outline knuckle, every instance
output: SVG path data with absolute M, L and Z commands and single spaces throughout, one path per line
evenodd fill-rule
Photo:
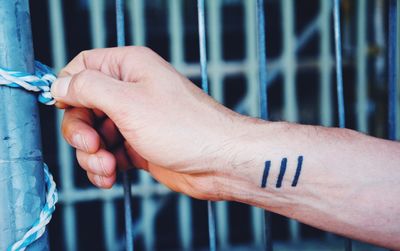
M 68 76 L 72 74 L 69 72 L 69 69 L 68 64 L 67 66 L 61 69 L 58 75 L 59 76 Z
M 73 93 L 79 97 L 79 94 L 84 94 L 90 92 L 90 87 L 95 79 L 96 76 L 95 71 L 91 70 L 84 70 L 77 74 L 72 77 L 71 81 L 71 85 Z
M 134 47 L 135 53 L 136 53 L 142 56 L 154 56 L 155 54 L 155 53 L 151 48 L 143 46 L 136 46 Z
M 80 52 L 77 56 L 77 58 L 81 59 L 84 64 L 85 65 L 86 65 L 86 61 L 87 57 L 91 50 L 84 50 Z

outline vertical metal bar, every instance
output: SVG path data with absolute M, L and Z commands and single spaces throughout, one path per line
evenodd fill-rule
M 48 6 L 49 4 L 48 13 L 50 21 L 49 24 L 50 28 L 52 60 L 53 60 L 53 70 L 58 71 L 65 65 L 66 61 L 66 52 L 65 35 L 64 24 L 61 0 L 48 0 Z M 60 138 L 64 141 L 62 137 Z M 71 149 L 73 148 L 68 148 Z
M 106 35 L 107 29 L 105 29 L 106 25 L 105 19 L 105 0 L 89 0 L 89 8 L 90 26 L 92 45 L 93 48 L 102 48 L 106 47 Z
M 206 41 L 205 20 L 205 5 L 204 0 L 199 0 L 197 1 L 198 5 L 198 26 L 199 46 L 200 58 L 201 72 L 201 76 L 202 88 L 204 92 L 208 94 L 209 92 L 208 79 L 207 72 L 207 62 Z
M 295 123 L 298 119 L 297 101 L 295 77 L 296 69 L 295 65 L 296 61 L 294 46 L 295 37 L 294 28 L 294 0 L 281 0 L 281 6 L 283 25 L 283 62 L 285 66 L 283 71 L 284 73 L 284 119 Z
M 105 16 L 105 0 L 89 0 L 89 7 L 90 25 L 92 48 L 102 48 L 106 47 L 106 28 L 104 30 L 106 17 Z M 116 210 L 114 202 L 112 198 L 106 195 L 103 200 L 102 210 L 104 226 L 103 229 L 103 241 L 107 251 L 108 250 L 111 251 L 116 250 L 116 232 L 117 234 L 115 216 L 116 214 Z
M 221 8 L 222 2 L 221 0 L 207 0 L 208 5 L 207 20 L 209 24 L 209 37 L 210 59 L 208 64 L 210 67 L 210 71 L 209 73 L 212 84 L 210 87 L 213 98 L 222 103 L 224 102 L 223 87 L 223 77 L 220 70 L 219 70 L 223 61 L 222 56 L 222 19 L 221 21 L 222 12 Z
M 117 231 L 115 218 L 116 214 L 115 205 L 113 199 L 108 196 L 104 198 L 103 207 L 103 231 L 104 241 L 103 241 L 107 251 L 112 251 L 116 250 L 116 246 L 115 244 L 117 241 L 116 235 Z
M 385 24 L 384 16 L 385 10 L 385 0 L 376 0 L 375 5 L 373 11 L 374 12 L 373 16 L 374 22 L 373 20 L 374 38 L 374 43 L 381 51 L 385 51 L 382 49 L 386 47 L 385 36 L 385 27 L 384 22 Z M 385 70 L 385 54 L 381 52 L 377 55 L 374 63 L 375 77 L 376 82 L 381 85 L 385 82 L 385 78 L 384 74 Z
M 331 48 L 331 37 L 330 33 L 331 21 L 331 2 L 324 0 L 320 0 L 321 11 L 320 30 L 321 35 L 320 44 L 320 53 L 319 62 L 321 74 L 320 103 L 320 123 L 325 126 L 332 126 L 333 117 L 332 114 L 331 76 L 332 67 Z
M 258 54 L 259 74 L 260 96 L 260 117 L 265 120 L 268 120 L 268 113 L 267 76 L 266 48 L 265 29 L 265 21 L 264 4 L 264 0 L 257 0 L 257 12 L 258 44 Z M 271 231 L 271 213 L 265 210 L 264 215 L 264 233 L 265 251 L 272 251 L 273 249 Z
M 260 109 L 259 94 L 260 94 L 258 61 L 257 50 L 257 28 L 257 21 L 255 17 L 257 14 L 257 10 L 256 1 L 242 1 L 244 10 L 245 22 L 245 55 L 246 70 L 245 72 L 246 76 L 247 92 L 242 102 L 244 107 L 242 112 L 246 112 L 251 116 L 256 117 L 260 115 Z M 256 207 L 251 207 L 251 224 L 254 241 L 256 247 L 262 247 L 264 244 L 264 226 L 265 228 L 264 219 L 264 210 Z
M 344 102 L 343 87 L 342 64 L 342 54 L 340 23 L 340 0 L 334 0 L 334 6 L 333 10 L 334 22 L 335 44 L 336 66 L 336 70 L 337 92 L 338 107 L 339 121 L 339 127 L 344 129 L 345 125 L 345 115 Z
M 397 70 L 396 68 L 397 74 L 397 97 L 398 97 L 400 96 L 400 87 L 399 89 L 400 83 L 399 75 L 400 73 L 400 50 L 398 47 L 397 49 L 396 62 Z M 396 45 L 400 44 L 400 8 L 398 7 L 397 8 L 397 40 Z M 396 132 L 400 131 L 400 116 L 397 115 L 396 128 Z M 397 111 L 399 111 L 400 109 L 400 99 L 398 98 L 397 99 Z M 399 136 L 397 133 L 397 137 L 396 140 L 399 140 Z M 400 1 L 400 0 L 398 0 L 398 5 L 399 7 Z
M 139 46 L 145 45 L 146 38 L 146 34 L 145 30 L 146 24 L 145 13 L 144 0 L 130 0 L 129 3 L 130 14 L 129 16 L 131 24 L 131 34 L 133 34 L 133 44 L 136 45 L 141 45 Z
M 169 0 L 168 3 L 168 24 L 170 36 L 170 43 L 171 63 L 176 67 L 178 71 L 183 67 L 184 61 L 184 41 L 183 36 L 184 32 L 183 27 L 183 12 L 182 8 L 183 0 Z M 192 250 L 192 226 L 191 199 L 187 196 L 183 195 L 179 195 L 177 212 L 179 216 L 178 218 L 179 234 L 181 246 L 181 250 Z
M 388 102 L 388 135 L 390 140 L 395 140 L 397 136 L 396 127 L 396 123 L 397 109 L 396 105 L 397 85 L 397 74 L 396 59 L 397 55 L 396 51 L 397 43 L 396 44 L 397 36 L 397 0 L 389 0 L 389 5 L 388 26 L 388 70 Z
M 320 40 L 320 48 L 319 63 L 321 75 L 321 79 L 320 98 L 320 124 L 329 127 L 333 125 L 333 111 L 331 87 L 332 83 L 331 78 L 332 67 L 331 46 L 331 15 L 332 1 L 320 0 L 320 13 L 321 17 L 319 22 L 321 35 Z M 333 239 L 333 234 L 326 232 L 325 235 L 326 240 L 329 241 Z
M 256 117 L 260 115 L 260 105 L 259 96 L 260 92 L 259 79 L 258 59 L 257 50 L 257 22 L 256 18 L 257 12 L 256 1 L 243 1 L 243 5 L 245 18 L 245 45 L 246 43 L 245 52 L 245 71 L 247 83 L 247 92 L 245 97 L 242 102 L 245 104 L 244 111 L 251 116 Z M 255 207 L 252 207 L 253 220 L 259 220 L 256 222 L 261 223 L 261 219 L 263 216 L 263 210 Z M 262 244 L 262 240 L 263 236 L 260 235 L 261 238 L 259 244 Z M 262 229 L 264 224 L 258 224 Z M 262 233 L 261 228 L 260 231 L 255 231 L 258 233 Z M 258 227 L 256 223 L 255 225 L 257 227 Z
M 139 46 L 145 45 L 146 41 L 145 25 L 146 21 L 145 16 L 145 8 L 143 0 L 131 0 L 129 6 L 131 15 L 129 15 L 131 19 L 132 25 L 133 44 Z M 142 201 L 140 205 L 141 209 L 141 217 L 143 221 L 144 226 L 147 226 L 141 231 L 143 232 L 144 248 L 146 250 L 153 250 L 155 242 L 154 240 L 155 236 L 154 231 L 154 214 L 151 213 L 154 207 L 154 203 L 148 194 L 142 197 Z M 141 171 L 139 173 L 140 185 L 143 186 L 148 187 L 153 184 L 151 176 L 147 172 Z
M 116 19 L 117 39 L 117 45 L 118 47 L 122 47 L 125 46 L 125 40 L 126 42 L 125 35 L 125 22 L 124 17 L 125 19 L 125 12 L 124 14 L 125 8 L 125 1 L 123 0 L 115 0 L 116 14 Z
M 264 0 L 257 0 L 257 7 L 258 29 L 258 47 L 259 71 L 260 93 L 260 118 L 267 120 L 268 118 L 268 114 L 267 91 L 267 80 L 266 57 L 266 48 L 265 29 L 264 4 Z
M 199 44 L 200 58 L 201 72 L 201 76 L 202 88 L 205 93 L 209 94 L 209 89 L 207 71 L 207 61 L 206 42 L 205 19 L 205 5 L 204 0 L 198 0 L 198 26 Z M 215 221 L 214 216 L 214 212 L 213 203 L 210 201 L 207 202 L 208 216 L 208 220 L 209 240 L 210 250 L 215 251 L 216 249 Z
M 344 96 L 343 85 L 342 62 L 342 53 L 341 38 L 340 15 L 340 0 L 334 0 L 333 14 L 334 20 L 335 47 L 336 63 L 336 68 L 337 94 L 338 104 L 339 126 L 341 128 L 345 128 L 345 111 Z M 346 251 L 352 251 L 352 241 L 346 237 L 344 240 L 344 246 Z
M 183 0 L 172 0 L 168 2 L 168 20 L 169 24 L 168 24 L 170 36 L 170 43 L 171 63 L 179 70 L 182 66 L 184 62 L 184 56 L 183 54 L 185 45 L 183 36 L 184 32 L 183 27 L 183 8 L 182 10 Z
M 296 122 L 298 119 L 297 98 L 296 91 L 297 87 L 296 86 L 295 76 L 296 72 L 296 58 L 294 40 L 295 42 L 294 21 L 294 0 L 285 0 L 281 1 L 281 5 L 283 25 L 283 61 L 285 66 L 283 71 L 284 73 L 284 116 L 285 120 L 292 122 Z M 300 241 L 300 236 L 299 223 L 293 219 L 289 219 L 289 227 L 290 239 L 295 242 Z
M 368 132 L 368 92 L 367 69 L 367 55 L 366 57 L 367 49 L 366 24 L 367 4 L 366 0 L 358 0 L 357 17 L 357 86 L 356 90 L 357 96 L 357 130 L 366 133 Z
M 129 176 L 128 171 L 123 171 L 122 174 L 123 178 L 124 198 L 125 223 L 125 228 L 126 234 L 125 232 L 126 242 L 126 251 L 134 251 L 133 238 L 134 240 L 133 233 L 132 220 L 131 197 L 131 184 Z M 124 0 L 115 0 L 116 14 L 117 41 L 117 46 L 125 46 L 125 35 L 124 8 L 124 4 L 125 4 Z
M 223 76 L 220 70 L 222 62 L 222 22 L 221 17 L 222 15 L 221 10 L 222 0 L 207 0 L 208 7 L 207 18 L 209 30 L 209 52 L 210 57 L 208 65 L 209 65 L 209 74 L 212 84 L 210 87 L 212 96 L 222 104 L 224 101 L 224 87 Z M 225 201 L 215 202 L 216 223 L 218 227 L 216 227 L 218 244 L 220 249 L 225 250 L 229 250 L 229 221 L 228 202 Z
M 132 223 L 133 223 L 132 219 L 131 202 L 131 184 L 129 176 L 126 170 L 122 172 L 123 178 L 124 198 L 125 226 L 126 250 L 129 251 L 134 251 L 133 238 L 134 240 Z
M 71 147 L 64 141 L 61 131 L 57 130 L 57 155 L 59 159 L 60 184 L 61 190 L 66 196 L 66 199 L 63 208 L 62 220 L 64 229 L 63 234 L 66 250 L 71 251 L 77 250 L 76 229 L 76 211 L 73 203 L 68 200 L 68 196 L 72 193 L 74 188 L 73 179 L 74 162 L 72 156 L 73 152 Z M 61 0 L 48 0 L 49 8 L 48 10 L 50 22 L 49 21 L 53 64 L 54 71 L 59 71 L 66 63 L 66 44 L 62 6 Z M 61 128 L 64 111 L 60 110 L 56 110 L 56 127 Z
M 39 114 L 36 95 L 29 93 L 24 90 L 1 87 L 0 92 L 0 186 L 0 227 L 0 250 L 6 250 L 12 244 L 20 239 L 35 221 L 39 218 L 39 214 L 44 204 L 45 190 L 43 172 L 43 160 L 41 146 Z M 0 66 L 6 68 L 24 72 L 34 72 L 34 58 L 29 7 L 29 2 L 25 0 L 0 0 L 0 46 L 2 50 L 0 54 Z M 26 249 L 28 250 L 48 250 L 48 238 L 46 233 Z

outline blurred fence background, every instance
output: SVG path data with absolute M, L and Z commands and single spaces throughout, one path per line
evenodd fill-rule
M 265 0 L 268 92 L 270 119 L 331 126 L 337 126 L 334 43 L 332 11 L 332 0 Z M 121 181 L 108 191 L 96 189 L 88 182 L 85 174 L 78 166 L 71 150 L 64 142 L 59 133 L 61 112 L 41 106 L 42 128 L 45 160 L 53 170 L 60 192 L 60 202 L 50 227 L 51 250 L 124 250 L 124 218 Z M 347 127 L 380 137 L 387 137 L 387 0 L 343 0 L 341 4 L 344 84 Z M 207 0 L 206 5 L 206 24 L 208 44 L 208 67 L 211 95 L 220 102 L 241 113 L 257 117 L 259 113 L 259 96 L 256 11 L 256 0 Z M 58 70 L 83 49 L 116 46 L 115 13 L 114 0 L 31 0 L 31 12 L 34 44 L 36 58 Z M 143 172 L 132 171 L 133 212 L 136 250 L 205 250 L 208 246 L 207 213 L 206 202 L 195 200 L 171 192 Z M 195 0 L 126 0 L 126 20 L 127 44 L 145 45 L 150 47 L 170 62 L 181 72 L 200 85 L 200 72 L 198 47 L 197 4 Z M 232 202 L 218 202 L 215 207 L 218 250 L 263 250 L 263 210 Z M 313 228 L 274 214 L 272 218 L 272 234 L 275 250 L 343 250 L 343 238 Z M 383 250 L 377 247 L 354 242 L 353 250 Z M 399 49 L 396 56 L 399 63 Z

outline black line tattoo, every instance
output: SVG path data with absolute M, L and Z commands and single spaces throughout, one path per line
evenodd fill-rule
M 299 178 L 301 173 L 301 171 L 303 160 L 303 156 L 299 156 L 298 159 L 296 172 L 292 183 L 292 187 L 295 187 L 298 183 Z
M 286 170 L 287 162 L 287 158 L 283 158 L 281 162 L 280 170 L 277 181 L 276 186 L 276 188 L 280 188 L 282 185 L 283 178 Z
M 279 174 L 278 175 L 276 183 L 276 188 L 281 188 L 286 170 L 287 168 L 287 157 L 283 157 L 281 161 Z M 303 162 L 304 157 L 301 155 L 297 157 L 297 165 L 295 173 L 292 182 L 291 187 L 296 187 L 299 181 L 299 180 L 301 173 Z M 261 188 L 263 188 L 267 187 L 267 182 L 271 166 L 271 160 L 267 160 L 264 165 L 264 169 L 261 181 Z
M 261 188 L 265 188 L 267 184 L 267 179 L 268 177 L 271 164 L 271 161 L 269 160 L 265 162 L 265 165 L 263 174 L 261 184 Z

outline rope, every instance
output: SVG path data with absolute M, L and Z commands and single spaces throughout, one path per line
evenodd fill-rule
M 0 67 L 0 85 L 16 88 L 22 88 L 30 91 L 39 93 L 38 98 L 39 102 L 48 105 L 52 105 L 56 103 L 52 96 L 50 92 L 50 87 L 52 83 L 56 78 L 56 77 L 52 72 L 50 68 L 44 65 L 37 61 L 35 61 L 35 74 L 33 75 L 28 73 L 16 71 L 11 71 Z
M 47 165 L 43 163 L 44 169 L 44 174 L 46 189 L 46 202 L 40 213 L 39 218 L 34 222 L 30 228 L 24 235 L 21 239 L 8 248 L 7 251 L 22 251 L 31 244 L 42 236 L 46 230 L 46 226 L 50 221 L 52 217 L 52 214 L 55 210 L 55 205 L 58 200 L 58 196 L 56 188 L 56 185 L 50 172 Z
M 29 91 L 38 92 L 38 101 L 47 105 L 52 105 L 56 102 L 51 95 L 50 90 L 51 85 L 56 78 L 56 77 L 52 72 L 50 68 L 44 65 L 39 62 L 35 61 L 35 73 L 34 75 L 22 72 L 8 70 L 0 67 L 0 86 L 6 86 L 14 88 L 22 88 Z M 22 238 L 9 247 L 6 251 L 23 251 L 31 244 L 40 238 L 45 232 L 46 226 L 50 221 L 52 217 L 52 214 L 55 210 L 55 205 L 58 200 L 56 185 L 50 172 L 47 165 L 43 163 L 44 174 L 46 193 L 46 200 L 37 220 L 32 225 Z

